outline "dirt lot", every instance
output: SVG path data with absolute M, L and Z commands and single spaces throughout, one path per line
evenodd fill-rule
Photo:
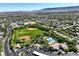
M 24 42 L 29 41 L 31 38 L 31 36 L 22 36 L 18 38 Z

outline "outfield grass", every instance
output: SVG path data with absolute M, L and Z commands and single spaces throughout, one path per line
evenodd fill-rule
M 27 30 L 27 28 L 24 28 L 22 29 L 15 30 L 15 35 L 16 33 L 18 37 L 22 36 L 27 35 L 31 36 L 33 38 L 34 36 L 34 39 L 37 35 L 41 35 L 45 32 L 39 29 L 34 30 L 30 31 L 32 30 Z

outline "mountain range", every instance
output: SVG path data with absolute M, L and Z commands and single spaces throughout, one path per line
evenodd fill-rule
M 2 13 L 3 15 L 6 14 L 23 14 L 36 13 L 42 13 L 55 12 L 79 12 L 79 6 L 69 6 L 67 7 L 62 7 L 50 8 L 46 8 L 39 10 L 27 11 L 12 11 L 8 12 L 10 11 L 4 12 L 0 12 L 0 16 Z
M 68 7 L 62 7 L 50 8 L 45 8 L 39 11 L 42 12 L 79 12 L 79 6 L 70 6 Z

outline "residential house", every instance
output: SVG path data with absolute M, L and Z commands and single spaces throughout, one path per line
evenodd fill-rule
M 17 28 L 22 27 L 16 23 L 11 23 L 12 28 Z
M 0 40 L 4 39 L 3 38 L 4 33 L 2 32 L 0 32 Z
M 64 49 L 68 49 L 68 48 L 67 44 L 63 43 L 54 43 L 50 45 L 52 47 L 57 50 L 61 49 L 66 50 Z

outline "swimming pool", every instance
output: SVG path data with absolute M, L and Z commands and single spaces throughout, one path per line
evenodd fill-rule
M 56 42 L 55 38 L 50 37 L 48 38 L 47 39 L 50 45 L 51 44 L 53 43 Z

